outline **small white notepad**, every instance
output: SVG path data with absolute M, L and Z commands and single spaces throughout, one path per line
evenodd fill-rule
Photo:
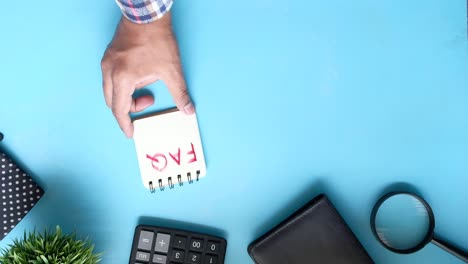
M 176 107 L 150 116 L 138 119 L 134 121 L 134 139 L 140 170 L 141 176 L 144 186 L 153 192 L 158 188 L 162 190 L 166 187 L 172 188 L 176 185 L 181 186 L 185 183 L 192 183 L 206 175 L 206 167 L 196 114 L 188 115 L 180 112 Z

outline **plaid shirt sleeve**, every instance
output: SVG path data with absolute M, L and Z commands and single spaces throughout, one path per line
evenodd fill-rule
M 143 24 L 152 22 L 160 18 L 169 11 L 173 4 L 173 0 L 116 0 L 124 16 L 134 23 Z

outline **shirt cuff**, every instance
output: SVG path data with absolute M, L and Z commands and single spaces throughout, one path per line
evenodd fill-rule
M 132 22 L 140 24 L 150 23 L 160 18 L 169 11 L 173 4 L 173 0 L 115 0 L 119 6 L 121 10 L 123 15 Z

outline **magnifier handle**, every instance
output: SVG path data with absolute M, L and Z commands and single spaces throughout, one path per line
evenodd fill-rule
M 441 248 L 459 258 L 467 263 L 468 263 L 468 253 L 442 240 L 437 238 L 438 237 L 433 237 L 431 242 Z

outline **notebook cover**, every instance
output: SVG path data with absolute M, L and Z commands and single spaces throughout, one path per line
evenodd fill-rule
M 277 226 L 249 245 L 248 250 L 249 254 L 256 264 L 303 264 L 307 263 L 330 264 L 361 264 L 374 263 L 370 257 L 333 205 L 323 193 L 312 200 L 307 204 Z
M 136 152 L 142 181 L 145 187 L 153 192 L 158 188 L 163 190 L 166 185 L 171 189 L 175 186 L 181 187 L 186 183 L 191 184 L 206 176 L 206 167 L 201 139 L 196 114 L 187 115 L 176 108 L 172 108 L 167 110 L 139 118 L 133 121 L 135 129 L 134 132 L 134 139 Z
M 0 241 L 26 216 L 26 215 L 36 204 L 43 195 L 45 193 L 21 167 L 4 152 L 0 148 L 0 209 Z

